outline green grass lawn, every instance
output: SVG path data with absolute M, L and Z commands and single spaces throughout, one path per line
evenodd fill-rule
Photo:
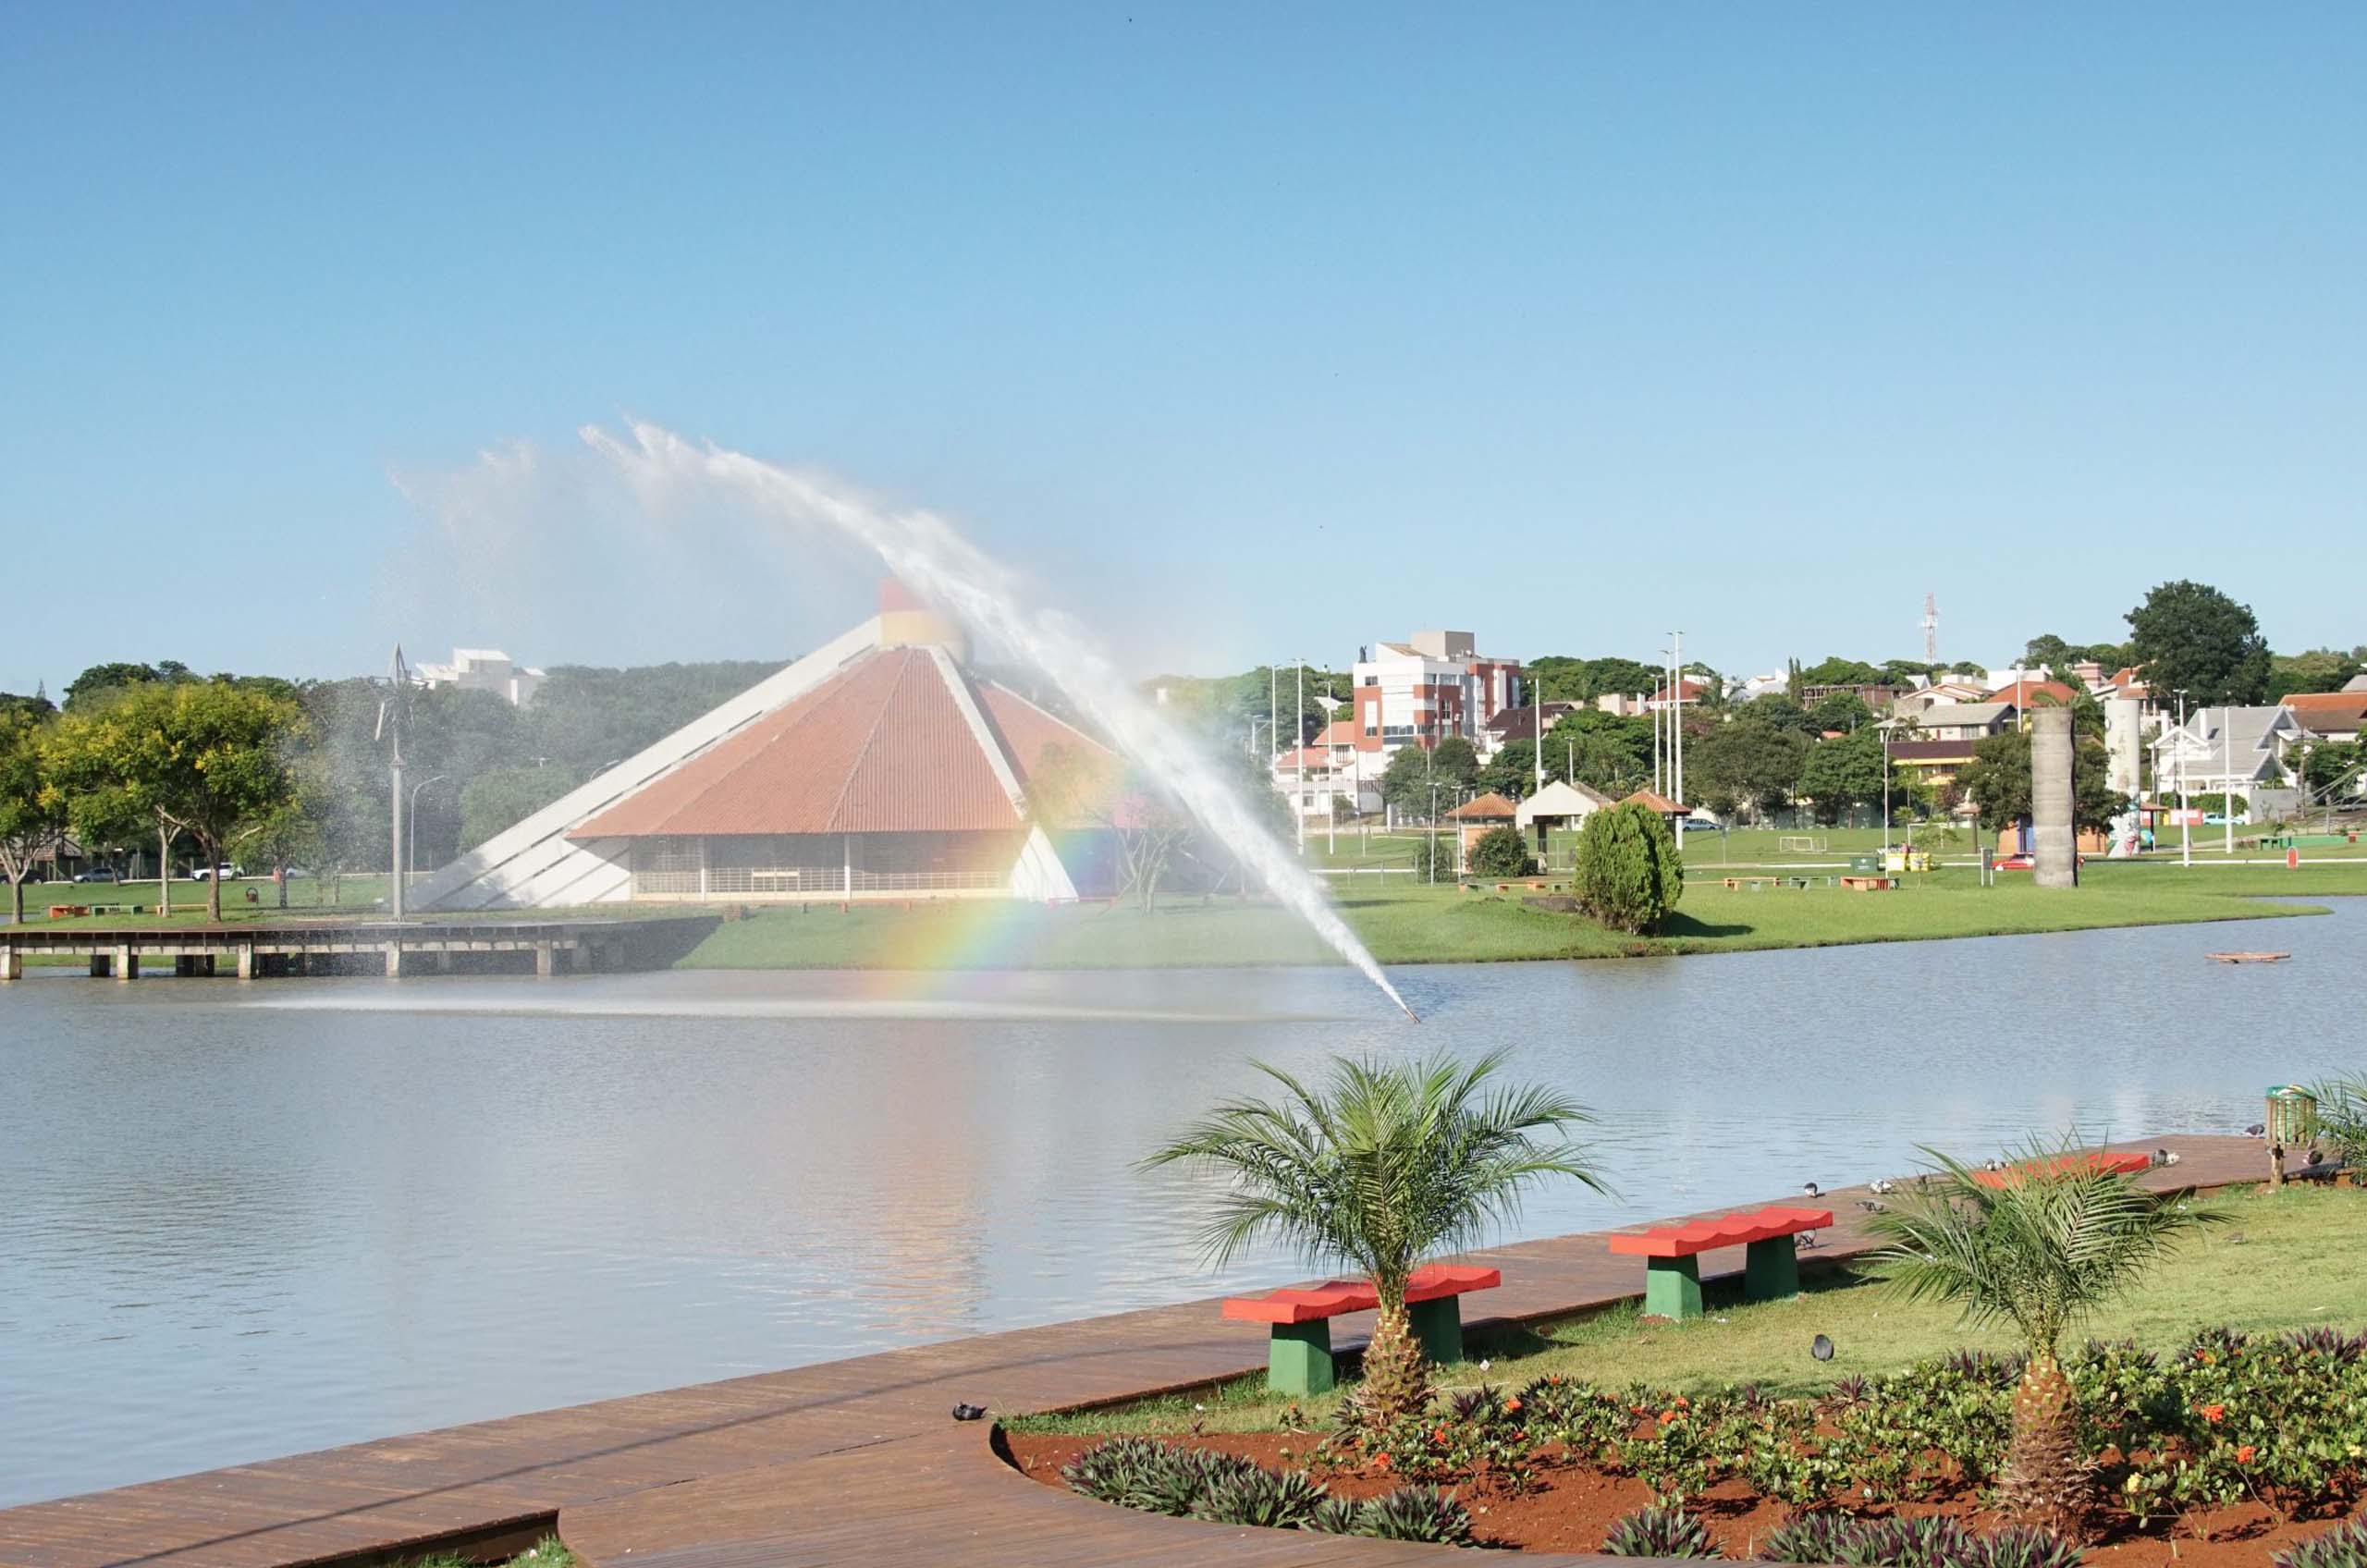
M 1475 1360 L 1447 1380 L 1515 1385 L 1550 1372 L 1611 1388 L 1638 1380 L 1687 1394 L 1753 1381 L 1776 1396 L 1821 1391 L 1840 1377 L 1891 1372 L 1913 1361 L 1967 1347 L 2005 1352 L 2020 1348 L 2009 1329 L 1967 1329 L 1953 1308 L 1902 1300 L 1879 1281 L 1846 1269 L 1808 1279 L 1805 1293 L 1792 1301 L 1755 1305 L 1712 1302 L 1710 1316 L 1685 1323 L 1643 1322 L 1635 1305 L 1565 1321 L 1473 1333 L 1469 1346 Z M 2156 1350 L 2176 1347 L 2205 1326 L 2226 1325 L 2251 1334 L 2321 1324 L 2355 1329 L 2367 1322 L 2367 1247 L 2360 1244 L 2367 1192 L 2295 1186 L 2274 1197 L 2230 1191 L 2201 1200 L 2226 1212 L 2227 1223 L 2190 1240 L 2120 1302 L 2075 1331 L 2105 1339 L 2131 1338 Z M 1216 1390 L 1074 1415 L 1018 1416 L 1010 1425 L 1044 1431 L 1174 1431 L 1198 1418 L 1211 1430 L 1269 1430 L 1294 1401 L 1265 1391 L 1261 1374 Z M 1294 1402 L 1318 1422 L 1337 1402 L 1336 1394 Z M 1808 1346 L 1819 1332 L 1834 1341 L 1833 1362 L 1814 1362 Z M 1254 1328 L 1243 1325 L 1245 1361 L 1257 1354 Z
M 2157 866 L 2099 865 L 2078 891 L 2037 889 L 2024 875 L 1981 888 L 1970 871 L 1944 870 L 1891 893 L 1856 893 L 1836 888 L 1729 892 L 1698 865 L 1678 913 L 1662 937 L 1637 939 L 1606 930 L 1586 917 L 1531 909 L 1514 894 L 1429 888 L 1403 879 L 1334 888 L 1345 920 L 1383 964 L 1712 952 L 2251 918 L 2323 907 L 2263 903 L 2257 895 L 2367 894 L 2367 866 L 2229 867 L 2189 873 Z M 1226 966 L 1330 962 L 1329 950 L 1279 906 L 1222 900 L 1170 900 L 1150 914 L 1128 905 L 1046 908 L 984 901 L 918 903 L 914 906 L 764 910 L 722 926 L 684 962 L 685 968 Z
M 284 918 L 288 916 L 371 913 L 387 897 L 389 877 L 380 874 L 331 878 L 298 878 L 287 884 L 288 909 L 277 906 L 278 889 L 268 878 L 226 879 L 221 889 L 225 921 Z M 23 892 L 29 924 L 47 924 L 46 912 L 51 905 L 77 905 L 124 911 L 135 906 L 143 913 L 96 914 L 63 924 L 125 925 L 163 924 L 165 918 L 154 913 L 160 900 L 159 884 L 153 879 L 115 884 L 28 884 Z M 170 888 L 174 925 L 197 917 L 206 907 L 208 885 L 197 880 L 175 879 Z M 256 897 L 251 904 L 246 896 L 251 889 Z

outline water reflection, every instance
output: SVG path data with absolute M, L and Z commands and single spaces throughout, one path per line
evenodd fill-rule
M 2366 911 L 2246 927 L 2241 945 L 2293 949 L 2290 964 L 2231 968 L 2203 962 L 2228 928 L 2193 927 L 1635 962 L 1411 968 L 1399 976 L 1426 1025 L 1405 1025 L 1347 971 L 915 976 L 691 974 L 572 980 L 98 984 L 47 975 L 0 993 L 0 1176 L 9 1199 L 0 1215 L 0 1501 L 20 1501 L 376 1435 L 1010 1326 L 1174 1300 L 1294 1271 L 1287 1260 L 1245 1258 L 1223 1280 L 1201 1272 L 1188 1237 L 1205 1199 L 1179 1176 L 1136 1177 L 1129 1164 L 1187 1113 L 1249 1084 L 1246 1057 L 1311 1070 L 1334 1051 L 1514 1048 L 1518 1071 L 1565 1084 L 1602 1112 L 1596 1136 L 1618 1195 L 1556 1189 L 1532 1203 L 1521 1229 L 1537 1236 L 1908 1168 L 1918 1140 L 1979 1153 L 2031 1129 L 2224 1130 L 2256 1119 L 2262 1084 L 2332 1066 L 2353 1004 L 2326 971 L 2357 952 Z

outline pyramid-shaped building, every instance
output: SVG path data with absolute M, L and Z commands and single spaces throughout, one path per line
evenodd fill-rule
M 442 910 L 573 906 L 614 902 L 780 901 L 955 897 L 1074 900 L 1078 888 L 1029 796 L 1029 780 L 1064 751 L 1087 769 L 1106 766 L 1110 755 L 1085 734 L 963 666 L 959 635 L 892 582 L 883 589 L 880 614 L 445 866 L 417 892 L 420 906 Z

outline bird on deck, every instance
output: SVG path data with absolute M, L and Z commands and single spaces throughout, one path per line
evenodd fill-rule
M 951 1410 L 952 1418 L 958 1422 L 972 1422 L 981 1419 L 987 1413 L 986 1406 L 962 1402 L 955 1404 Z
M 2244 1134 L 2249 1137 L 2257 1138 L 2264 1137 L 2266 1129 L 2263 1123 L 2253 1123 L 2244 1128 Z
M 1815 1198 L 1821 1195 L 1821 1188 L 1819 1183 L 1813 1180 L 1805 1183 L 1802 1189 L 1804 1195 L 1811 1198 Z
M 1870 1212 L 1880 1212 L 1885 1210 L 1885 1206 L 1874 1199 L 1859 1199 L 1856 1205 L 1861 1209 Z
M 1870 1191 L 1877 1194 L 1887 1194 L 1896 1192 L 1896 1182 L 1890 1178 L 1877 1178 L 1870 1183 Z

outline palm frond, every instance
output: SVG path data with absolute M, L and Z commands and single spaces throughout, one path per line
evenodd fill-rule
M 1541 1087 L 1497 1088 L 1492 1081 L 1505 1057 L 1499 1051 L 1466 1064 L 1442 1055 L 1415 1064 L 1338 1059 L 1319 1087 L 1269 1064 L 1255 1063 L 1282 1092 L 1276 1101 L 1228 1099 L 1140 1162 L 1147 1169 L 1180 1163 L 1222 1182 L 1223 1189 L 1197 1238 L 1208 1263 L 1220 1268 L 1254 1242 L 1278 1240 L 1320 1266 L 1342 1262 L 1370 1277 L 1386 1295 L 1401 1295 L 1406 1276 L 1428 1257 L 1477 1245 L 1516 1219 L 1520 1197 L 1538 1182 L 1564 1175 L 1604 1190 L 1582 1146 L 1559 1133 L 1593 1119 L 1575 1099 Z
M 1875 1256 L 1875 1267 L 1906 1298 L 1958 1305 L 1968 1326 L 2011 1321 L 2031 1350 L 2052 1354 L 2067 1329 L 2135 1283 L 2178 1238 L 2225 1217 L 2210 1207 L 2167 1201 L 2124 1175 L 2092 1168 L 2081 1157 L 2091 1152 L 2068 1138 L 2052 1145 L 2034 1140 L 2017 1155 L 2004 1180 L 1990 1185 L 1959 1161 L 1927 1146 L 1935 1180 L 1904 1192 L 1873 1218 L 1872 1228 L 1884 1243 Z

